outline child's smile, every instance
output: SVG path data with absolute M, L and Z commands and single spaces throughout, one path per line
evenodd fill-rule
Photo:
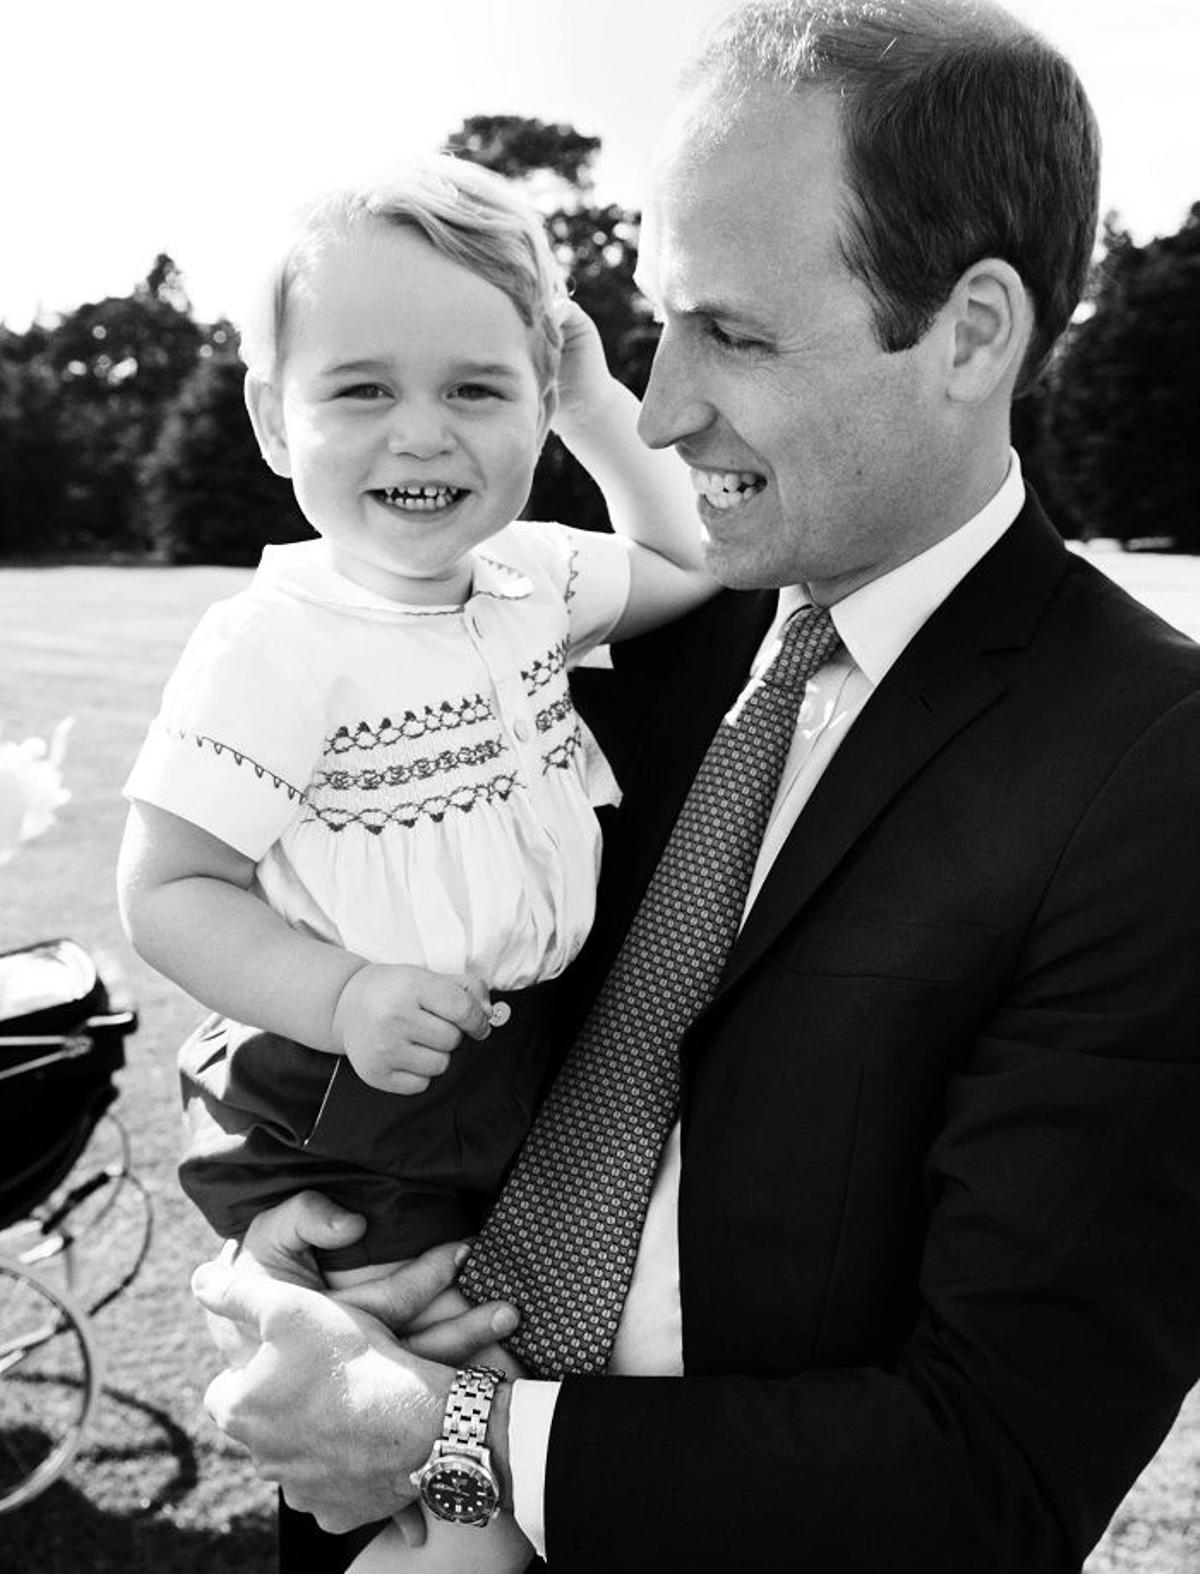
M 286 328 L 279 386 L 262 389 L 256 416 L 277 469 L 290 476 L 305 516 L 330 545 L 335 565 L 345 576 L 396 601 L 435 604 L 463 601 L 470 590 L 471 550 L 517 517 L 526 500 L 547 420 L 547 406 L 531 359 L 529 334 L 513 303 L 499 288 L 438 252 L 417 230 L 371 221 L 331 243 L 297 284 Z
M 466 490 L 450 486 L 422 484 L 386 488 L 374 491 L 372 495 L 385 506 L 407 512 L 440 513 L 445 511 L 467 495 Z

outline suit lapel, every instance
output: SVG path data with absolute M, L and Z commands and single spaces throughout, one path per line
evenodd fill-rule
M 909 781 L 953 738 L 1004 695 L 1004 684 L 987 653 L 1027 645 L 1069 560 L 1061 542 L 1032 497 L 1012 527 L 923 626 L 872 695 L 828 767 L 777 858 L 732 951 L 717 998 L 752 967 Z

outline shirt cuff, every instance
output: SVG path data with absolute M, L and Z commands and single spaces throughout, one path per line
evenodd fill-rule
M 508 1448 L 514 1500 L 513 1513 L 519 1527 L 532 1544 L 540 1558 L 546 1560 L 544 1493 L 550 1431 L 561 1383 L 523 1379 L 513 1382 L 510 1406 Z

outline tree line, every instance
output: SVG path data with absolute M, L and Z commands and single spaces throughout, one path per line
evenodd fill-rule
M 0 560 L 147 558 L 174 563 L 254 564 L 266 543 L 298 539 L 309 533 L 289 490 L 260 460 L 243 408 L 236 331 L 228 321 L 197 322 L 175 261 L 162 254 L 128 296 L 107 298 L 18 333 L 0 324 Z M 1016 405 L 1014 437 L 1027 473 L 1066 534 L 1200 551 L 1200 480 L 1195 414 L 1200 407 L 1200 208 L 1196 203 L 1178 233 L 1140 246 L 1109 217 L 1086 300 L 1038 387 Z M 447 140 L 450 150 L 515 179 L 537 178 L 553 246 L 570 274 L 574 296 L 597 322 L 614 373 L 636 392 L 643 392 L 658 330 L 633 284 L 639 215 L 595 199 L 591 170 L 601 142 L 568 126 L 515 116 L 472 116 Z M 600 526 L 605 515 L 598 491 L 553 436 L 541 458 L 528 515 Z

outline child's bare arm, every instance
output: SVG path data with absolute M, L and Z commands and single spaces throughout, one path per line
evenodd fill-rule
M 297 932 L 251 891 L 254 862 L 192 823 L 146 803 L 132 804 L 118 864 L 118 891 L 123 923 L 138 954 L 212 1010 L 327 1052 L 347 1054 L 364 1080 L 394 1092 L 417 1092 L 442 1071 L 463 1034 L 480 1039 L 488 1034 L 486 991 L 475 980 L 444 977 L 422 969 L 369 964 L 361 957 Z
M 562 441 L 596 481 L 603 494 L 614 531 L 630 543 L 631 583 L 628 603 L 611 636 L 616 640 L 631 637 L 681 615 L 719 591 L 721 585 L 705 570 L 695 495 L 685 467 L 673 452 L 648 450 L 636 433 L 640 402 L 609 372 L 597 330 L 585 313 L 571 302 L 563 322 L 564 343 L 558 405 L 553 424 Z

